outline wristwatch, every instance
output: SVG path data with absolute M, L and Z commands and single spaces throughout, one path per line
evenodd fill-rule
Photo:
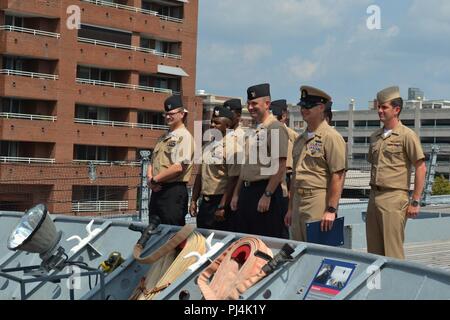
M 421 203 L 417 200 L 412 199 L 411 204 L 412 207 L 418 207 L 420 204 Z
M 226 207 L 225 206 L 220 204 L 217 206 L 217 210 L 222 210 Z
M 328 206 L 327 211 L 331 213 L 335 213 L 336 215 L 337 209 L 336 208 L 332 206 Z
M 264 193 L 265 196 L 270 198 L 271 196 L 272 198 L 273 193 L 269 191 L 266 190 Z

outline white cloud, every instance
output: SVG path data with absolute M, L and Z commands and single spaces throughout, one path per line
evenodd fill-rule
M 265 44 L 247 44 L 243 46 L 242 51 L 242 56 L 244 60 L 244 62 L 248 63 L 252 63 L 254 64 L 258 62 L 262 59 L 266 57 L 270 57 L 272 54 L 272 49 L 271 45 Z
M 391 26 L 387 31 L 386 36 L 390 38 L 393 38 L 398 36 L 400 32 L 400 28 L 398 26 L 394 25 L 395 26 Z
M 450 33 L 450 1 L 446 0 L 430 0 L 426 1 L 420 0 L 414 0 L 408 12 L 410 22 L 413 27 L 422 32 L 431 36 L 435 34 Z
M 285 69 L 292 78 L 292 80 L 297 81 L 308 81 L 312 79 L 318 70 L 319 64 L 310 60 L 301 58 L 300 56 L 295 56 L 288 59 L 285 64 Z
M 365 10 L 370 0 L 257 0 L 234 0 L 208 1 L 204 0 L 203 6 L 206 22 L 216 30 L 225 33 L 229 36 L 245 36 L 251 39 L 255 37 L 261 38 L 275 36 L 284 38 L 294 35 L 301 38 L 315 36 L 326 30 L 331 31 L 344 23 L 346 14 L 358 8 L 362 9 L 360 14 L 365 14 Z
M 370 100 L 378 89 L 397 82 L 405 91 L 408 85 L 421 87 L 427 94 L 439 98 L 447 98 L 448 84 L 450 43 L 447 39 L 450 32 L 450 0 L 411 0 L 407 3 L 384 0 L 374 1 L 382 8 L 382 30 L 367 30 L 366 21 L 369 16 L 366 11 L 372 0 L 200 0 L 198 79 L 199 88 L 219 94 L 238 96 L 244 95 L 247 86 L 262 81 L 271 83 L 275 96 L 293 101 L 298 99 L 298 85 L 309 84 L 329 90 L 335 99 L 337 107 L 347 104 L 349 98 L 353 97 L 364 102 Z

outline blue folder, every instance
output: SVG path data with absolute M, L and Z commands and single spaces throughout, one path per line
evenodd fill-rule
M 321 221 L 317 221 L 306 223 L 307 237 L 307 242 L 319 244 L 323 245 L 334 246 L 336 247 L 344 245 L 344 217 L 340 217 L 335 220 L 333 224 L 332 230 L 327 232 L 321 232 Z

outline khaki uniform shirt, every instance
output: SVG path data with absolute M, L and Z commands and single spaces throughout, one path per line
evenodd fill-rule
M 230 177 L 237 177 L 240 173 L 240 166 L 233 159 L 232 163 L 227 163 L 226 145 L 228 140 L 235 139 L 229 133 L 220 141 L 213 141 L 206 144 L 203 148 L 203 156 L 201 168 L 202 180 L 201 178 L 202 183 L 201 194 L 206 195 L 220 195 L 225 193 Z
M 293 158 L 292 154 L 294 142 L 298 138 L 299 134 L 294 130 L 290 128 L 285 125 L 285 126 L 287 130 L 289 139 L 288 142 L 288 153 L 286 163 L 286 173 L 292 173 L 293 167 Z M 283 195 L 283 197 L 287 197 L 289 192 L 289 186 L 288 186 L 286 181 L 286 177 L 285 176 L 282 180 L 281 184 Z
M 306 130 L 296 141 L 293 148 L 293 159 L 295 186 L 298 188 L 313 189 L 327 189 L 330 181 L 332 174 L 347 169 L 347 147 L 343 138 L 334 128 L 330 127 L 326 121 L 323 121 L 314 134 L 313 138 L 308 138 L 308 134 Z
M 288 172 L 292 171 L 293 167 L 293 158 L 292 154 L 294 142 L 295 142 L 299 135 L 296 131 L 290 128 L 285 125 L 286 128 L 288 133 L 289 138 L 288 145 L 288 154 L 286 164 L 287 172 Z
M 418 161 L 425 158 L 420 142 L 414 131 L 405 126 L 400 122 L 385 139 L 383 135 L 385 129 L 381 128 L 370 137 L 370 146 L 368 156 L 368 161 L 372 164 L 371 169 L 371 176 L 370 185 L 375 186 L 410 191 L 411 167 Z
M 278 167 L 275 162 L 282 158 L 287 158 L 288 138 L 288 134 L 285 126 L 276 119 L 273 115 L 269 115 L 265 122 L 259 125 L 253 132 L 249 132 L 245 137 L 245 163 L 242 165 L 240 177 L 243 181 L 256 181 L 267 180 L 278 171 Z M 273 130 L 278 130 L 278 137 L 277 141 L 271 141 L 271 134 Z M 275 160 L 271 158 L 275 156 Z
M 172 165 L 178 163 L 187 165 L 187 168 L 178 176 L 166 182 L 166 183 L 177 182 L 188 182 L 191 176 L 193 165 L 194 145 L 194 141 L 192 136 L 186 128 L 183 125 L 182 127 L 167 133 L 159 139 L 154 149 L 152 157 L 152 175 L 154 176 L 167 169 Z

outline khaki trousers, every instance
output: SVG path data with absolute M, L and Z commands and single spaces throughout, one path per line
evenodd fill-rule
M 292 240 L 307 242 L 306 223 L 309 222 L 321 220 L 327 207 L 327 194 L 326 189 L 297 189 L 294 194 L 293 201 L 292 223 L 290 230 Z
M 366 221 L 366 235 L 368 252 L 371 253 L 399 259 L 404 259 L 404 232 L 407 220 L 406 215 L 409 202 L 408 192 L 403 190 L 376 190 L 372 188 L 368 205 Z

